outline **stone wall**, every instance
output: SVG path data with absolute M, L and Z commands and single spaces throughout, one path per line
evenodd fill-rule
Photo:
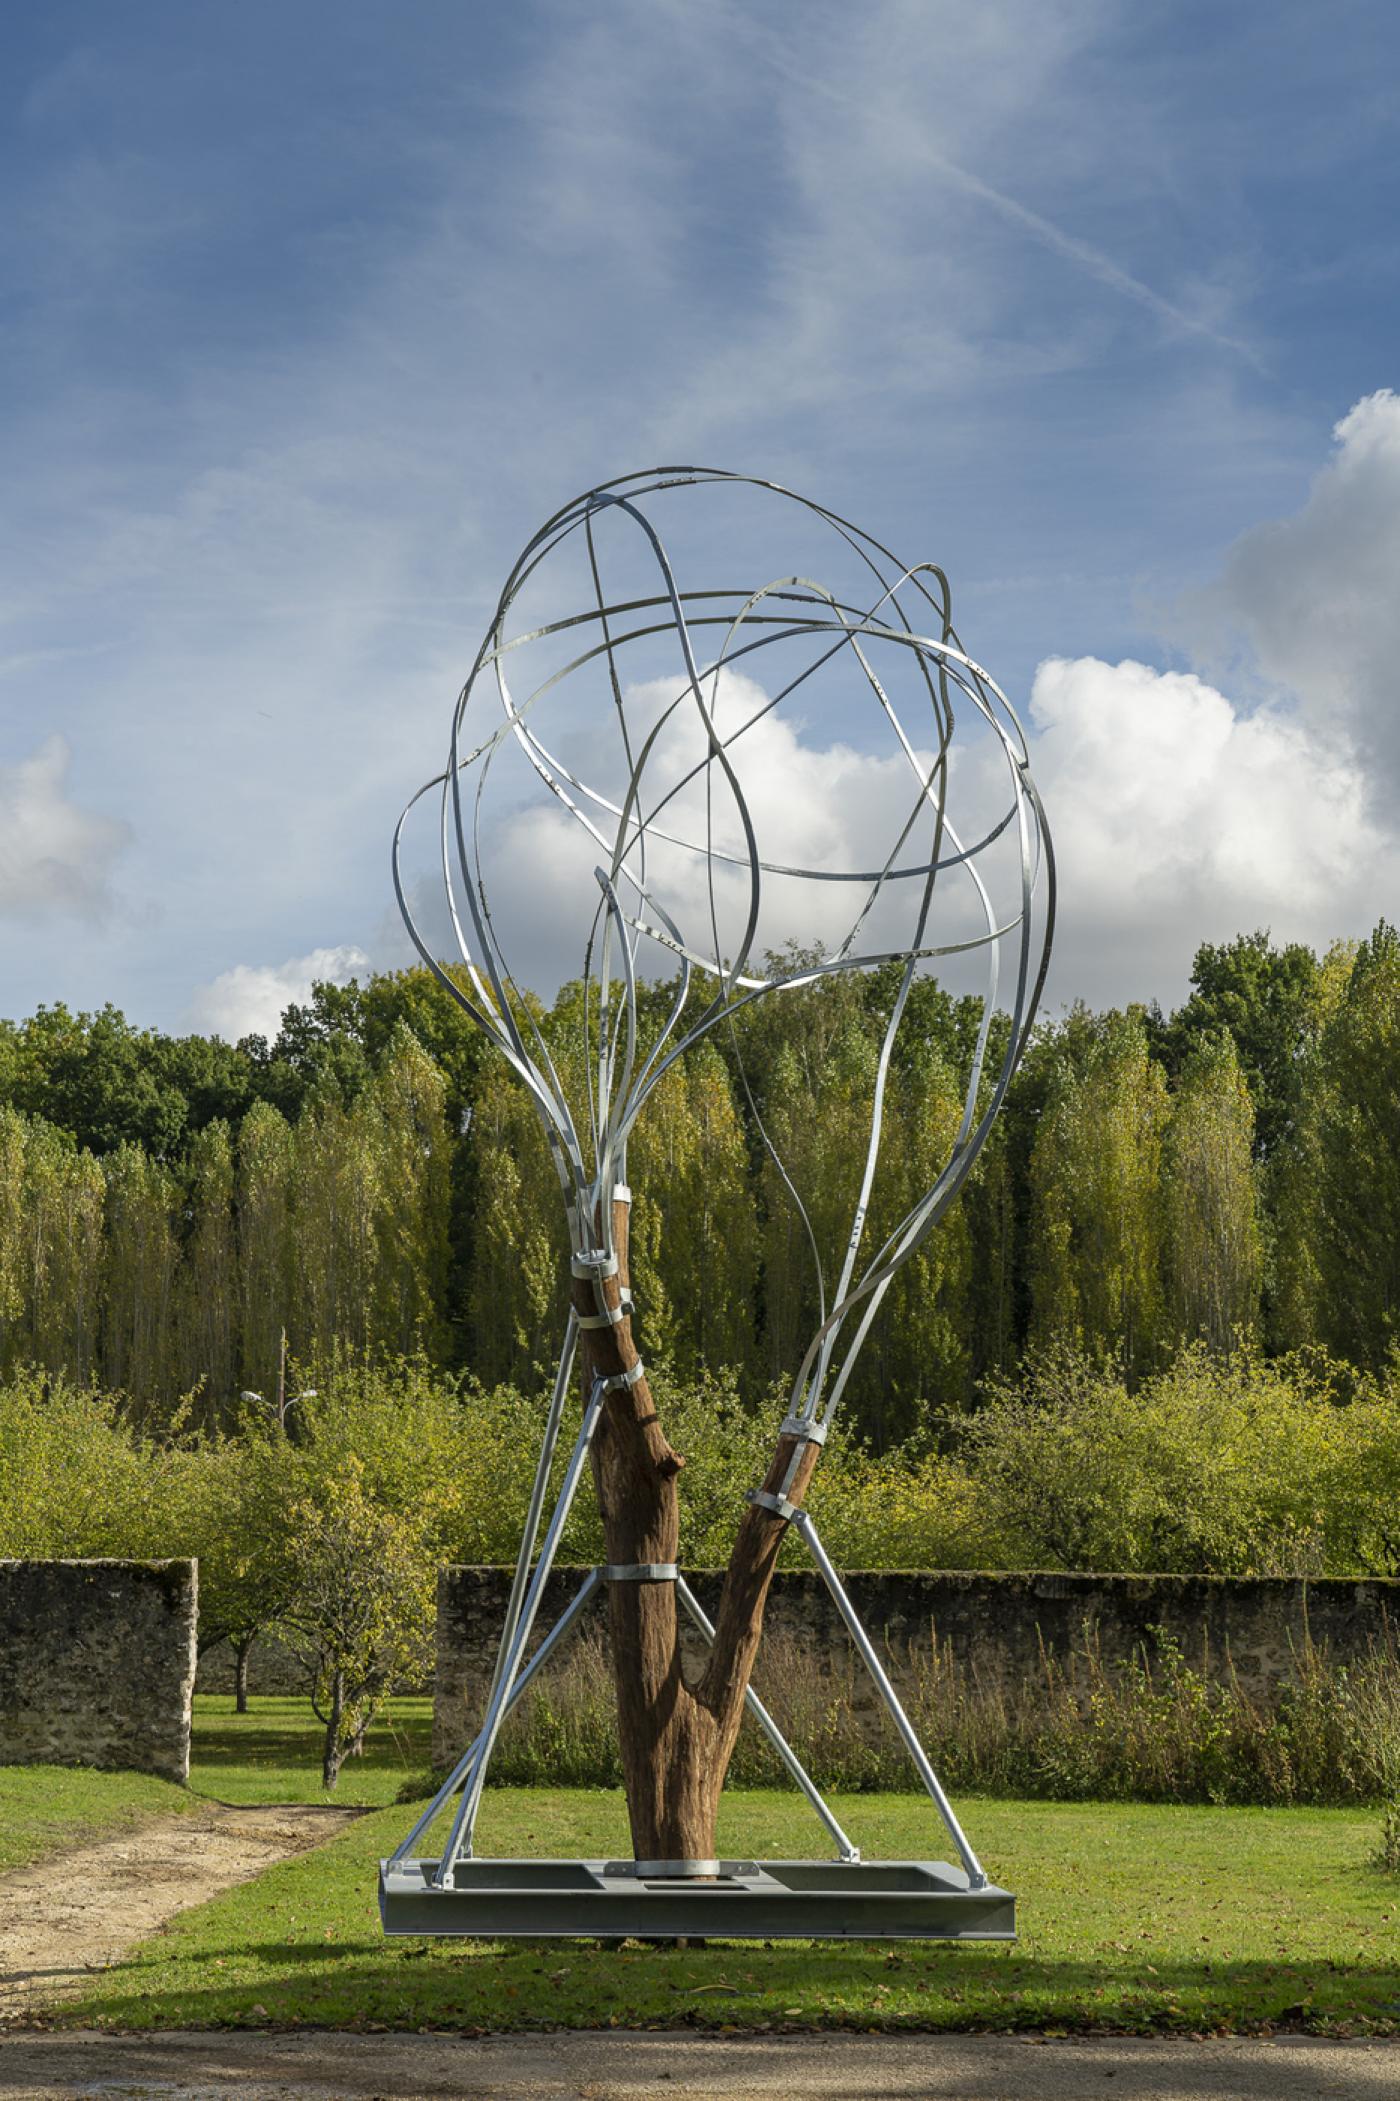
M 188 1777 L 197 1626 L 197 1564 L 192 1561 L 0 1561 L 0 1764 L 46 1763 L 140 1770 L 183 1784 Z
M 1317 1580 L 1075 1574 L 881 1571 L 851 1574 L 843 1579 L 897 1682 L 912 1651 L 936 1637 L 985 1684 L 1011 1689 L 1042 1669 L 1042 1652 L 1062 1657 L 1092 1636 L 1106 1662 L 1127 1659 L 1165 1633 L 1197 1669 L 1233 1671 L 1247 1691 L 1264 1694 L 1286 1674 L 1305 1632 L 1342 1662 L 1400 1634 L 1400 1580 Z M 452 1566 L 440 1572 L 433 1752 L 435 1763 L 447 1764 L 465 1747 L 480 1719 L 510 1585 L 508 1570 Z M 815 1571 L 781 1570 L 775 1579 L 765 1624 L 801 1642 L 815 1672 L 850 1682 L 853 1652 L 825 1585 Z M 550 1580 L 537 1624 L 541 1639 L 580 1585 L 581 1570 L 558 1570 Z M 717 1570 L 691 1574 L 692 1587 L 713 1620 L 722 1578 Z M 606 1618 L 600 1596 L 587 1608 L 587 1625 L 603 1630 Z
M 261 1635 L 254 1641 L 248 1657 L 248 1690 L 254 1695 L 307 1697 L 309 1681 L 309 1667 L 295 1652 L 271 1635 Z M 196 1692 L 234 1695 L 236 1688 L 236 1657 L 233 1645 L 223 1638 L 202 1650 L 198 1660 Z

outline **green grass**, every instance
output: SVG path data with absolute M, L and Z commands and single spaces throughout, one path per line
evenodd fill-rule
M 328 1797 L 320 1786 L 320 1730 L 304 1699 L 257 1698 L 248 1717 L 235 1716 L 230 1697 L 198 1695 L 194 1703 L 190 1784 L 187 1790 L 147 1775 L 39 1765 L 0 1767 L 0 1873 L 132 1829 L 155 1818 L 197 1810 L 202 1799 L 240 1805 L 294 1802 L 333 1803 L 349 1807 L 380 1807 L 392 1802 L 410 1774 L 422 1774 L 429 1760 L 431 1700 L 399 1699 L 370 1732 L 364 1757 L 347 1762 L 337 1793 Z
M 135 2028 L 211 2024 L 468 2030 L 597 2025 L 1223 2031 L 1302 2027 L 1330 2033 L 1400 2033 L 1400 1979 L 1395 1964 L 1400 1882 L 1367 1866 L 1376 1819 L 1352 1812 L 968 1802 L 968 1823 L 991 1866 L 1020 1896 L 1021 1942 L 1011 1945 L 714 1944 L 704 1949 L 383 1940 L 375 1907 L 375 1866 L 411 1820 L 403 1806 L 367 1816 L 320 1853 L 296 1859 L 180 1918 L 62 2016 L 75 2023 Z M 482 1851 L 572 1856 L 626 1851 L 623 1801 L 612 1792 L 504 1790 L 488 1795 L 479 1834 Z M 738 1855 L 813 1851 L 811 1816 L 788 1795 L 755 1791 L 730 1797 L 720 1842 Z M 873 1856 L 942 1853 L 925 1801 L 889 1796 L 838 1799 L 837 1809 Z
M 154 1818 L 179 1813 L 192 1806 L 189 1795 L 178 1786 L 151 1776 L 39 1765 L 0 1768 L 0 1872 L 17 1868 L 67 1849 L 131 1829 Z
M 327 1796 L 320 1783 L 322 1731 L 304 1698 L 254 1697 L 247 1716 L 235 1715 L 228 1695 L 197 1695 L 194 1704 L 191 1767 L 191 1789 L 226 1803 L 251 1805 L 292 1802 L 332 1803 L 348 1807 L 380 1807 L 392 1802 L 410 1776 L 421 1776 L 429 1764 L 432 1704 L 429 1697 L 396 1699 L 369 1730 L 363 1756 L 346 1761 L 335 1793 Z
M 392 1798 L 427 1763 L 428 1703 L 399 1702 L 333 1798 L 373 1810 L 324 1849 L 298 1857 L 180 1917 L 58 2013 L 65 2023 L 137 2028 L 203 2025 L 491 2030 L 581 2025 L 689 2025 L 729 2029 L 813 2027 L 1239 2032 L 1288 2027 L 1331 2033 L 1400 2034 L 1400 1879 L 1368 1864 L 1379 1834 L 1375 1812 L 1329 1809 L 1251 1809 L 962 1800 L 959 1806 L 991 1872 L 1019 1894 L 1021 1938 L 1016 1945 L 719 1944 L 688 1950 L 578 1943 L 494 1944 L 382 1939 L 375 1901 L 376 1863 L 406 1831 L 414 1812 Z M 234 1718 L 224 1697 L 197 1702 L 194 1789 L 230 1802 L 320 1801 L 317 1731 L 299 1701 L 258 1699 L 250 1717 Z M 481 1851 L 571 1857 L 627 1852 L 624 1804 L 616 1791 L 489 1790 L 479 1832 Z M 754 1790 L 727 1796 L 720 1840 L 726 1852 L 757 1857 L 822 1851 L 820 1830 L 792 1794 Z M 836 1797 L 836 1810 L 871 1857 L 926 1857 L 947 1852 L 924 1799 L 886 1794 Z M 63 1775 L 73 1780 L 177 1797 L 159 1783 L 108 1775 Z

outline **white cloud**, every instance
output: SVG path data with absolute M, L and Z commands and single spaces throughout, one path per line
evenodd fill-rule
M 1314 481 L 1306 501 L 1294 515 L 1258 526 L 1239 538 L 1226 560 L 1220 582 L 1195 603 L 1195 615 L 1244 633 L 1259 671 L 1270 685 L 1296 698 L 1302 715 L 1319 733 L 1344 738 L 1370 773 L 1374 798 L 1392 800 L 1400 781 L 1400 464 L 1400 396 L 1385 388 L 1361 399 L 1334 428 L 1336 451 Z
M 1400 872 L 1396 843 L 1368 817 L 1364 771 L 1295 716 L 1271 706 L 1249 712 L 1198 676 L 1086 657 L 1042 663 L 1032 691 L 1033 763 L 1054 832 L 1062 890 L 1055 982 L 1062 992 L 1105 1001 L 1181 994 L 1196 945 L 1266 925 L 1280 938 L 1321 943 L 1375 919 L 1378 874 Z
M 318 949 L 276 965 L 236 965 L 197 991 L 191 1010 L 191 1023 L 196 1030 L 234 1041 L 252 1033 L 275 1039 L 286 1006 L 307 1001 L 316 981 L 342 984 L 369 969 L 369 959 L 361 948 L 345 945 Z
M 0 915 L 31 922 L 61 915 L 92 919 L 100 917 L 112 903 L 109 883 L 111 864 L 132 835 L 127 823 L 81 809 L 66 792 L 72 752 L 64 738 L 53 734 L 29 758 L 0 766 Z
M 914 818 L 895 865 L 914 868 L 926 859 L 933 836 L 933 806 L 921 800 L 921 781 L 930 768 L 928 705 L 908 722 L 914 760 L 903 752 L 861 678 L 846 687 L 849 738 L 819 735 L 801 716 L 773 707 L 764 688 L 748 676 L 725 670 L 712 705 L 722 736 L 755 718 L 729 746 L 762 860 L 773 870 L 810 868 L 828 875 L 866 873 L 865 881 L 816 880 L 773 872 L 764 875 L 753 961 L 791 941 L 836 950 L 852 929 L 879 871 Z M 580 972 L 601 894 L 593 870 L 607 861 L 615 820 L 574 790 L 607 844 L 595 839 L 520 766 L 512 774 L 509 759 L 489 780 L 482 840 L 485 884 L 493 925 L 517 980 L 545 992 Z M 749 881 L 739 809 L 719 768 L 712 769 L 707 813 L 704 732 L 688 694 L 659 732 L 643 777 L 642 805 L 650 815 L 646 869 L 647 893 L 671 915 L 692 955 L 736 955 L 749 910 Z M 532 717 L 537 734 L 567 768 L 617 807 L 625 800 L 627 771 L 620 742 L 596 697 L 584 718 L 573 711 L 554 736 Z M 900 952 L 915 939 L 922 883 L 891 882 L 859 929 L 852 953 Z M 953 754 L 948 816 L 968 842 L 985 830 L 997 790 L 992 765 L 967 766 L 967 727 L 960 727 Z M 970 881 L 960 870 L 941 881 L 922 945 L 979 935 L 984 925 Z M 675 678 L 630 684 L 624 694 L 635 751 L 684 689 Z M 979 865 L 1007 919 L 1020 901 L 1009 854 L 994 848 Z M 414 885 L 415 909 L 435 940 L 447 929 L 427 881 Z M 669 976 L 677 965 L 671 949 L 643 942 L 637 962 L 642 974 Z M 703 851 L 708 821 L 722 859 L 712 865 L 714 929 Z M 635 891 L 618 885 L 623 909 L 635 909 Z M 1000 816 L 1007 790 L 1004 767 L 994 815 Z M 642 916 L 659 925 L 661 914 L 650 908 Z

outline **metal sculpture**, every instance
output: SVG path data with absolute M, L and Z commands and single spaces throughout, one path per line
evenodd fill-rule
M 446 767 L 408 805 L 394 838 L 395 891 L 419 955 L 530 1090 L 558 1173 L 571 1241 L 572 1299 L 482 1728 L 380 1875 L 386 1930 L 477 1934 L 1006 1935 L 1013 1931 L 1011 1896 L 988 1882 L 802 1500 L 858 1354 L 897 1269 L 921 1246 L 965 1181 L 1025 1047 L 1047 968 L 1055 897 L 1051 847 L 1022 732 L 1006 697 L 957 640 L 944 573 L 928 562 L 906 567 L 869 535 L 822 506 L 758 478 L 687 467 L 631 475 L 592 490 L 551 517 L 518 558 L 454 712 Z M 869 1139 L 838 1277 L 829 1293 L 798 1189 L 776 1163 L 818 1263 L 821 1313 L 794 1378 L 767 1475 L 748 1496 L 714 1627 L 675 1566 L 677 1465 L 660 1429 L 634 1339 L 627 1253 L 629 1136 L 663 1075 L 720 1026 L 742 1072 L 741 1010 L 829 976 L 892 965 L 893 992 L 872 1090 Z M 778 1547 L 790 1527 L 811 1555 L 950 1835 L 959 1862 L 865 1863 L 748 1683 Z M 607 1595 L 635 1861 L 503 1862 L 475 1858 L 473 1836 L 489 1765 L 504 1718 L 601 1589 Z M 876 1249 L 864 1245 L 892 1050 L 916 974 L 970 956 L 986 962 L 985 1000 L 956 1137 L 938 1178 Z M 836 1845 L 833 1863 L 721 1861 L 712 1837 L 719 1791 L 744 1711 L 765 1730 Z M 502 920 L 527 918 L 553 876 L 544 940 L 571 908 L 580 916 L 587 1103 L 571 1100 L 529 999 L 510 972 Z M 528 1651 L 570 1506 L 591 1462 L 610 1553 L 532 1655 Z M 400 864 L 406 819 L 434 795 L 456 969 L 444 968 L 411 907 Z M 790 539 L 822 541 L 817 557 L 756 588 L 698 585 L 673 553 L 672 519 L 731 575 L 781 509 Z M 801 777 L 855 782 L 855 802 L 802 857 L 787 842 L 801 818 Z M 578 1355 L 584 1369 L 581 1417 L 547 1524 L 545 1515 Z M 679 1666 L 681 1613 L 711 1646 L 705 1672 L 692 1682 Z M 798 711 L 842 740 L 820 755 L 791 726 Z M 953 766 L 967 801 L 984 805 L 969 830 L 947 806 Z M 509 894 L 493 903 L 486 870 L 494 854 L 515 871 Z M 415 1850 L 458 1795 L 446 1836 L 432 1858 Z M 1010 1018 L 994 1065 L 987 1052 L 997 1006 Z M 669 1004 L 639 994 L 658 977 L 670 983 Z M 774 961 L 784 937 L 818 946 Z

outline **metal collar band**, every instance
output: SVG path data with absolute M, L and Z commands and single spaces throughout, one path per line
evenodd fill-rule
M 608 1582 L 673 1582 L 678 1580 L 679 1572 L 677 1564 L 669 1562 L 648 1562 L 635 1564 L 606 1564 L 602 1574 Z
M 791 1437 L 800 1442 L 824 1446 L 828 1435 L 828 1425 L 803 1416 L 788 1414 L 780 1425 L 780 1436 Z
M 591 1315 L 575 1315 L 576 1324 L 582 1331 L 597 1330 L 620 1325 L 624 1319 L 630 1317 L 634 1310 L 634 1299 L 630 1290 L 625 1288 L 621 1291 L 618 1305 Z
M 601 1250 L 593 1250 L 574 1255 L 571 1260 L 571 1274 L 578 1279 L 605 1279 L 616 1275 L 618 1271 L 617 1255 L 610 1255 Z
M 595 1391 L 600 1390 L 604 1392 L 631 1389 L 645 1376 L 645 1367 L 640 1357 L 635 1364 L 626 1370 L 609 1376 L 601 1376 L 595 1380 Z
M 640 1879 L 656 1880 L 718 1877 L 721 1872 L 720 1860 L 679 1859 L 659 1861 L 638 1861 L 620 1865 Z
M 754 1489 L 747 1492 L 746 1501 L 788 1521 L 796 1520 L 801 1514 L 800 1507 L 794 1504 L 785 1495 L 776 1495 L 763 1489 Z

